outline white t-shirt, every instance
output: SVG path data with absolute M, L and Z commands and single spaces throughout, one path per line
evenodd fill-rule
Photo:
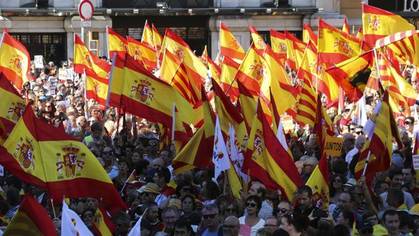
M 251 232 L 250 236 L 256 236 L 257 231 L 260 229 L 264 227 L 265 221 L 262 219 L 260 219 L 255 225 L 251 227 Z M 245 217 L 247 216 L 243 216 L 239 218 L 240 225 L 245 225 Z

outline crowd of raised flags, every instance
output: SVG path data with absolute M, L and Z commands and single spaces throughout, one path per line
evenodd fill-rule
M 416 108 L 417 86 L 412 84 L 412 78 L 417 76 L 416 69 L 408 79 L 405 73 L 419 66 L 419 31 L 402 17 L 374 7 L 362 4 L 362 26 L 356 35 L 352 34 L 346 18 L 341 30 L 332 26 L 320 18 L 317 35 L 308 25 L 304 25 L 302 41 L 289 32 L 270 31 L 270 44 L 266 43 L 254 27 L 249 26 L 252 42 L 246 52 L 225 24 L 221 23 L 219 30 L 219 50 L 214 61 L 209 57 L 206 48 L 199 57 L 180 36 L 168 28 L 162 37 L 154 25 L 145 24 L 141 41 L 120 35 L 110 28 L 106 28 L 110 63 L 92 53 L 76 33 L 74 39 L 74 72 L 81 75 L 86 109 L 90 109 L 87 100 L 91 100 L 105 110 L 114 109 L 123 120 L 123 130 L 127 114 L 139 120 L 145 119 L 159 127 L 158 139 L 162 147 L 173 146 L 175 154 L 169 165 L 171 169 L 171 184 L 175 185 L 175 176 L 198 170 L 213 170 L 211 177 L 225 194 L 241 200 L 243 192 L 247 192 L 253 181 L 258 181 L 271 190 L 280 190 L 282 198 L 292 202 L 298 199 L 297 191 L 307 185 L 311 190 L 318 208 L 325 209 L 332 203 L 330 187 L 331 165 L 335 157 L 326 151 L 329 139 L 343 136 L 341 121 L 335 114 L 331 117 L 327 110 L 337 109 L 339 118 L 349 104 L 357 108 L 367 141 L 358 150 L 357 162 L 353 163 L 353 177 L 364 182 L 370 189 L 374 188 L 376 174 L 390 170 L 395 143 L 399 149 L 405 148 L 400 136 L 395 117 L 417 114 Z M 128 208 L 120 194 L 128 182 L 134 181 L 136 175 L 132 171 L 121 189 L 115 187 L 109 171 L 104 169 L 100 161 L 85 143 L 65 132 L 67 124 L 47 122 L 34 112 L 38 99 L 32 100 L 25 85 L 32 81 L 30 55 L 22 44 L 4 31 L 0 51 L 0 163 L 7 172 L 26 184 L 37 187 L 46 193 L 53 206 L 62 204 L 61 235 L 91 235 L 90 231 L 76 213 L 67 206 L 66 200 L 80 198 L 97 198 L 102 221 L 95 226 L 102 236 L 112 232 L 108 217 Z M 7 227 L 5 234 L 12 235 L 32 229 L 42 235 L 55 235 L 54 224 L 50 218 L 60 217 L 54 213 L 52 217 L 28 192 L 23 199 L 17 212 Z M 284 119 L 291 120 L 295 127 L 307 128 L 319 151 L 313 154 L 319 163 L 305 178 L 296 164 L 298 158 L 292 148 L 290 134 L 293 130 L 283 125 Z M 375 109 L 367 115 L 364 107 L 367 95 L 377 97 Z M 143 213 L 128 235 L 139 235 Z M 138 130 L 134 122 L 132 133 L 137 137 Z M 405 156 L 405 163 L 413 163 L 412 159 Z M 419 151 L 414 147 L 413 155 Z

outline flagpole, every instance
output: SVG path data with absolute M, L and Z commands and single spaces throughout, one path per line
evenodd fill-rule
M 373 50 L 375 62 L 376 64 L 376 71 L 377 71 L 376 73 L 379 81 L 381 77 L 380 72 L 379 60 L 377 52 L 377 48 L 374 48 Z M 381 91 L 378 91 L 380 95 L 381 95 L 380 92 Z
M 371 152 L 369 149 L 368 153 L 366 161 L 365 159 L 365 164 L 363 169 L 362 176 L 365 176 L 368 165 L 370 158 Z
M 135 173 L 135 169 L 134 169 L 124 182 L 123 186 L 120 191 L 120 194 L 122 194 L 128 182 L 128 181 L 133 174 Z
M 52 208 L 54 219 L 57 218 L 57 217 L 54 206 L 52 197 L 50 200 Z
M 105 104 L 107 110 L 109 108 L 110 96 L 111 91 L 109 87 L 111 86 L 112 82 L 113 72 L 115 65 L 116 57 L 116 53 L 112 59 L 112 64 L 111 69 L 109 73 L 109 81 L 107 95 L 106 103 Z

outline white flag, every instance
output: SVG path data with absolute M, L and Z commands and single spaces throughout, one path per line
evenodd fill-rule
M 278 125 L 277 132 L 277 138 L 282 146 L 285 150 L 288 150 L 288 146 L 286 140 L 283 130 L 283 126 L 281 120 L 280 120 Z
M 375 126 L 375 119 L 368 119 L 368 120 L 365 125 L 363 131 L 366 135 L 369 140 L 371 140 L 374 132 Z M 373 116 L 376 117 L 379 113 L 381 109 L 382 104 L 381 100 L 379 100 L 374 109 L 374 111 Z
M 222 172 L 227 170 L 230 168 L 230 164 L 227 150 L 226 145 L 224 140 L 219 122 L 219 119 L 217 115 L 216 119 L 216 123 L 214 133 L 214 141 L 213 156 L 212 160 L 214 164 L 214 169 L 215 173 L 214 174 L 214 178 L 217 179 Z
M 63 203 L 62 213 L 61 224 L 61 236 L 77 236 L 81 235 L 86 236 L 94 236 L 88 228 L 80 218 L 77 213 L 70 209 L 65 202 L 64 200 Z
M 143 213 L 134 226 L 130 231 L 128 234 L 128 236 L 140 236 L 141 234 L 141 226 L 142 216 L 144 215 Z
M 229 141 L 228 148 L 229 146 L 228 152 L 229 150 L 230 159 L 236 171 L 242 178 L 245 182 L 249 181 L 249 176 L 242 172 L 242 168 L 244 160 L 244 158 L 243 154 L 239 149 L 236 143 L 236 139 L 235 130 L 234 128 L 230 123 L 229 128 Z
M 362 126 L 364 127 L 366 125 L 367 121 L 366 102 L 365 95 L 361 97 L 361 98 L 358 102 L 358 111 L 357 124 Z

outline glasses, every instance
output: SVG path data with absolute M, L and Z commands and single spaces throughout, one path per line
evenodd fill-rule
M 211 219 L 216 218 L 214 217 L 218 214 L 208 214 L 201 216 L 205 219 Z
M 283 213 L 287 213 L 289 210 L 285 208 L 278 208 L 278 212 Z
M 225 224 L 221 227 L 225 228 L 229 228 L 228 229 L 239 227 L 236 225 L 227 225 Z
M 250 202 L 245 204 L 247 205 L 245 206 L 250 207 L 256 207 L 256 203 L 252 202 Z

